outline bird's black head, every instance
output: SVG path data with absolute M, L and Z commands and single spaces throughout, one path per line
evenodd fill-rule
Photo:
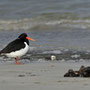
M 29 37 L 28 37 L 26 33 L 22 33 L 18 38 L 26 42 L 27 42 L 28 46 L 29 45 L 29 41 L 27 40 L 30 40 L 35 41 L 35 40 Z
M 26 33 L 23 33 L 17 38 L 24 39 L 22 40 L 26 39 L 27 35 Z
M 27 43 L 29 46 L 29 41 L 30 40 L 26 39 L 27 35 L 26 33 L 22 33 L 18 38 L 22 40 L 22 41 Z

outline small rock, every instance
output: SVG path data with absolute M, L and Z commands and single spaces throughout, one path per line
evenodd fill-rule
M 51 58 L 52 62 L 54 60 L 56 60 L 56 56 L 52 55 Z
M 18 77 L 25 77 L 25 75 L 20 75 L 22 74 L 18 75 Z

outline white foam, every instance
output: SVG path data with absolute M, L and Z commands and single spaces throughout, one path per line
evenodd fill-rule
M 38 26 L 42 26 L 43 27 L 47 25 L 47 27 L 50 26 L 60 25 L 66 27 L 64 26 L 69 27 L 75 27 L 86 28 L 90 28 L 90 20 L 85 19 L 87 20 L 82 19 L 76 20 L 70 19 L 72 20 L 68 19 L 64 19 L 52 20 L 47 20 L 44 18 L 43 17 L 41 18 L 35 17 L 37 18 L 27 18 L 16 20 L 0 20 L 0 30 L 19 30 L 17 29 L 22 30 L 22 29 L 25 30 L 31 29 Z
M 44 51 L 43 54 L 47 54 L 51 53 L 55 54 L 59 54 L 63 53 L 59 50 L 54 50 L 52 51 Z
M 81 56 L 76 54 L 71 56 L 73 58 L 79 58 Z

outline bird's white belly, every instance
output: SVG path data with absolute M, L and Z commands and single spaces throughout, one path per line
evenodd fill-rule
M 25 48 L 19 50 L 14 52 L 8 53 L 6 53 L 6 56 L 9 57 L 18 57 L 16 56 L 20 57 L 24 55 L 28 52 L 29 48 L 29 47 L 26 42 L 24 42 L 25 46 Z

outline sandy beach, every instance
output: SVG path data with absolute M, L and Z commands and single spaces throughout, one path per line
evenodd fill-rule
M 81 65 L 89 66 L 90 61 L 76 62 L 72 62 L 68 61 L 70 62 L 62 61 L 64 62 L 54 61 L 50 61 L 48 62 L 33 62 L 32 64 L 32 62 L 28 64 L 21 65 L 9 64 L 1 64 L 0 67 L 0 90 L 56 90 L 54 89 L 59 90 L 89 90 L 90 88 L 90 78 L 75 78 L 77 77 L 71 78 L 72 77 L 68 78 L 62 76 L 69 70 L 67 69 L 73 68 L 71 69 L 77 70 L 79 69 Z

